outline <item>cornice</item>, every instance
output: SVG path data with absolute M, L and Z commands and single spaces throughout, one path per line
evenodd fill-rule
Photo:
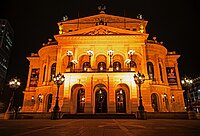
M 104 43 L 108 43 L 112 44 L 117 43 L 127 43 L 136 42 L 140 42 L 144 43 L 148 36 L 148 34 L 143 34 L 141 35 L 109 35 L 93 36 L 61 36 L 59 35 L 55 36 L 55 38 L 58 42 L 59 45 L 64 44 L 68 44 L 81 43 L 79 44 L 88 43 L 99 44 Z

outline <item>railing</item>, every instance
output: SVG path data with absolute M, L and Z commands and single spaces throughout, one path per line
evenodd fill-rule
M 122 68 L 124 69 L 114 70 L 113 68 L 113 71 L 109 71 L 109 69 L 100 70 L 98 69 L 85 69 L 87 70 L 79 69 L 71 69 L 70 72 L 65 72 L 68 73 L 106 73 L 121 72 L 134 72 L 136 71 L 131 71 L 131 69 L 129 68 Z

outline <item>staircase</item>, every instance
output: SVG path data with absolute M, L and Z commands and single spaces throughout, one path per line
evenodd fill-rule
M 136 115 L 134 114 L 105 114 L 107 113 L 103 114 L 104 113 L 96 114 L 71 114 L 63 113 L 62 119 L 136 119 Z
M 4 118 L 4 113 L 0 113 L 0 120 L 3 120 Z

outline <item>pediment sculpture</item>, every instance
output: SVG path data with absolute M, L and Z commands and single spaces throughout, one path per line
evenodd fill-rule
M 100 27 L 101 28 L 97 28 L 91 31 L 84 33 L 82 34 L 85 35 L 109 35 L 120 34 L 117 32 L 111 31 L 107 29 Z

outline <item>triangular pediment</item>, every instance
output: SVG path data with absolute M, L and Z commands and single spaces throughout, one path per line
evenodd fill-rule
M 112 15 L 106 14 L 96 14 L 98 15 L 89 16 L 76 19 L 70 20 L 68 20 L 64 22 L 61 23 L 66 24 L 64 23 L 69 24 L 73 24 L 78 22 L 80 23 L 84 22 L 85 23 L 98 22 L 100 19 L 104 21 L 105 22 L 111 22 L 109 23 L 116 22 L 124 22 L 124 21 L 128 22 L 137 23 L 141 23 L 141 19 L 137 19 L 125 17 Z M 144 21 L 146 26 L 147 22 L 147 21 Z
M 126 30 L 112 27 L 101 25 L 92 27 L 88 28 L 82 29 L 76 31 L 70 32 L 63 34 L 64 35 L 71 35 L 76 36 L 74 35 L 81 36 L 93 36 L 97 35 L 95 36 L 102 35 L 140 35 L 144 33 L 140 33 L 135 31 Z

